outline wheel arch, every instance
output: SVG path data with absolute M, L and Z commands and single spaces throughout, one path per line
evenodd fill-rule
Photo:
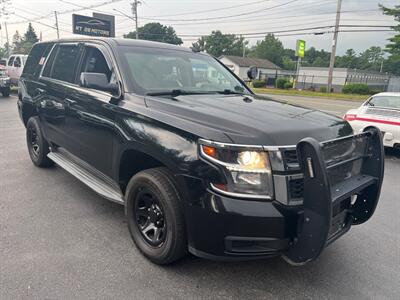
M 118 179 L 118 183 L 123 193 L 124 194 L 129 181 L 134 175 L 141 171 L 152 168 L 160 167 L 164 167 L 171 171 L 174 174 L 176 174 L 178 169 L 177 165 L 173 163 L 173 161 L 159 155 L 155 155 L 152 151 L 146 151 L 143 149 L 139 149 L 135 147 L 128 147 L 122 150 L 119 156 L 117 163 L 118 168 L 116 169 Z

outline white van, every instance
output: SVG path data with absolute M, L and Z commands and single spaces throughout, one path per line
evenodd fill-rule
M 16 85 L 18 85 L 18 81 L 21 75 L 28 56 L 26 55 L 18 54 L 14 54 L 9 57 L 7 64 L 7 71 L 11 81 L 11 84 Z

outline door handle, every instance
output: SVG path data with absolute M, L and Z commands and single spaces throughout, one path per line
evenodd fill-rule
M 69 105 L 73 105 L 77 103 L 77 101 L 67 98 L 66 97 L 65 102 Z
M 40 88 L 36 88 L 36 92 L 38 96 L 45 94 L 46 92 L 44 89 Z

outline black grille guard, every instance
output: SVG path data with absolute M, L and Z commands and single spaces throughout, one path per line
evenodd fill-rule
M 320 255 L 324 248 L 349 230 L 352 225 L 361 224 L 365 222 L 373 215 L 379 199 L 384 173 L 384 151 L 381 132 L 375 127 L 368 127 L 363 133 L 356 135 L 320 143 L 312 138 L 306 138 L 300 141 L 297 146 L 297 152 L 301 168 L 304 175 L 304 213 L 299 223 L 297 235 L 284 257 L 290 264 L 301 265 L 316 259 Z

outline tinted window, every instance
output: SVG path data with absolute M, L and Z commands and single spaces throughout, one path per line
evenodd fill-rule
M 12 66 L 13 64 L 14 58 L 16 57 L 12 56 L 9 58 L 8 65 L 8 66 Z
M 21 67 L 22 66 L 21 62 L 21 58 L 20 57 L 16 57 L 14 61 L 14 66 L 17 67 Z
M 87 47 L 85 51 L 85 54 L 81 69 L 79 73 L 79 76 L 81 72 L 92 73 L 102 73 L 106 75 L 109 82 L 111 80 L 112 74 L 112 73 L 105 58 L 101 52 L 101 51 L 96 48 L 92 47 Z
M 368 105 L 376 107 L 382 107 L 389 108 L 400 109 L 400 96 L 374 96 L 368 103 Z
M 78 55 L 78 46 L 72 45 L 62 45 L 59 49 L 53 65 L 51 75 L 50 77 L 56 79 L 68 82 L 74 82 L 75 66 Z
M 58 50 L 58 46 L 57 46 L 55 47 L 54 47 L 50 54 L 50 56 L 46 59 L 45 64 L 44 70 L 43 71 L 42 76 L 46 77 L 50 77 L 53 65 L 54 60 Z
M 26 74 L 31 74 L 31 75 L 35 73 L 36 68 L 38 68 L 42 65 L 43 65 L 45 59 L 46 58 L 40 59 L 45 56 L 43 55 L 46 49 L 49 45 L 50 44 L 37 44 L 31 50 L 27 60 L 26 61 L 23 73 Z

